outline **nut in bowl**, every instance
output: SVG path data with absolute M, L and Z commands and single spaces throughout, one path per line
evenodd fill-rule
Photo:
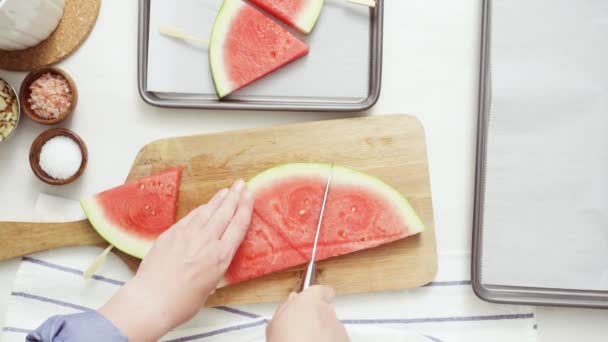
M 74 110 L 76 106 L 78 97 L 76 85 L 70 76 L 64 71 L 58 68 L 52 67 L 45 67 L 33 71 L 28 74 L 21 85 L 19 97 L 22 108 L 26 115 L 36 122 L 49 125 L 58 123 L 66 119 Z
M 9 83 L 0 78 L 0 143 L 6 140 L 15 130 L 18 124 L 20 116 L 20 108 L 19 99 L 15 90 Z
M 81 138 L 73 132 L 64 128 L 54 128 L 46 131 L 39 135 L 31 145 L 29 157 L 30 165 L 34 173 L 39 179 L 48 184 L 55 185 L 64 185 L 73 182 L 83 173 L 87 163 L 88 157 L 88 152 L 86 146 Z

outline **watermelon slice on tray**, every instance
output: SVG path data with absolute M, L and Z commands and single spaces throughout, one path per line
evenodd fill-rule
M 212 30 L 209 47 L 210 66 L 217 93 L 220 98 L 224 97 L 231 93 L 308 54 L 309 50 L 308 45 L 296 37 L 287 30 L 269 18 L 252 6 L 240 0 L 225 0 L 215 20 Z
M 310 256 L 329 168 L 326 164 L 286 164 L 265 171 L 248 181 L 249 188 L 255 195 L 255 206 L 251 225 L 220 286 L 237 283 L 308 262 Z M 317 261 L 385 244 L 423 231 L 423 224 L 406 198 L 393 188 L 375 177 L 342 167 L 334 167 L 334 172 L 325 210 L 318 247 Z
M 254 4 L 263 9 L 287 24 L 306 34 L 310 33 L 315 25 L 321 13 L 322 7 L 323 9 L 324 0 L 249 0 Z
M 117 248 L 128 254 L 139 258 L 143 258 L 159 235 L 170 227 L 176 222 L 177 202 L 183 167 L 176 167 L 117 187 L 100 193 L 90 198 L 81 200 L 81 205 L 93 226 L 102 237 Z

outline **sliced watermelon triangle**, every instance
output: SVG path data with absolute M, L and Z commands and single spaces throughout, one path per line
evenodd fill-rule
M 245 237 L 220 286 L 236 283 L 306 263 L 310 257 L 330 165 L 320 164 L 296 164 L 279 165 L 252 178 L 248 183 L 249 188 L 255 195 L 254 217 Z M 343 167 L 335 166 L 322 223 L 316 259 L 321 260 L 381 245 L 419 233 L 424 230 L 424 225 L 405 197 L 392 187 L 375 177 Z
M 301 32 L 307 34 L 311 32 L 319 17 L 325 0 L 249 0 L 254 4 L 276 17 L 290 26 L 295 28 Z
M 261 78 L 295 60 L 307 55 L 309 51 L 308 45 L 296 37 L 287 30 L 269 18 L 252 6 L 240 0 L 225 0 L 214 22 L 209 45 L 210 67 L 218 96 L 221 98 Z
M 102 237 L 117 248 L 128 254 L 139 258 L 143 258 L 159 235 L 176 223 L 177 203 L 183 167 L 176 167 L 114 188 L 100 193 L 90 198 L 81 200 L 81 205 L 93 226 Z

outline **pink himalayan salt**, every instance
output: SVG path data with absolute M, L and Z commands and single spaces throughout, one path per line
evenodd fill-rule
M 55 119 L 66 114 L 72 105 L 73 98 L 69 84 L 63 76 L 47 73 L 41 76 L 32 83 L 29 88 L 32 91 L 28 100 L 34 113 L 40 117 L 46 119 Z

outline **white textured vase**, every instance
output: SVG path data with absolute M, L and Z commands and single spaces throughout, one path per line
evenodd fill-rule
M 47 38 L 54 31 L 63 15 L 65 0 L 0 0 L 0 49 L 5 50 L 19 50 L 34 46 Z

